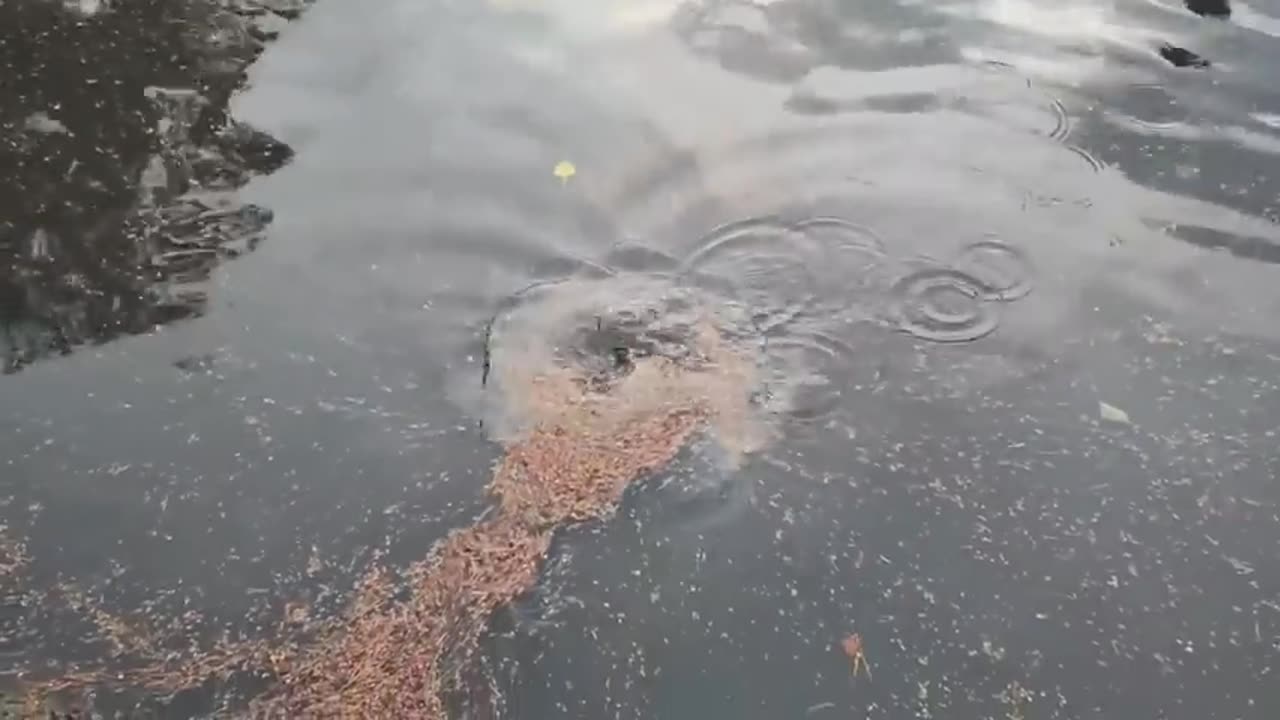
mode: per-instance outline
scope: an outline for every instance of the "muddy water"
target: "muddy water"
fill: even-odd
[[[534,592],[497,615],[480,664],[496,695],[456,701],[458,717],[783,718],[1270,718],[1280,711],[1280,514],[1274,441],[1280,420],[1279,229],[1280,95],[1269,70],[1279,61],[1280,5],[1233,3],[1229,19],[1204,18],[1173,3],[998,0],[868,6],[830,2],[356,2],[322,0],[269,46],[231,111],[294,149],[293,162],[241,189],[243,200],[272,211],[267,243],[212,273],[199,314],[152,331],[35,362],[0,380],[5,535],[24,544],[22,572],[9,574],[5,666],[29,670],[66,662],[101,663],[112,649],[62,598],[68,585],[123,617],[180,623],[194,637],[269,635],[290,601],[331,612],[374,558],[402,567],[479,514],[504,427],[521,422],[500,382],[481,385],[485,368],[537,367],[546,354],[501,355],[503,323],[608,374],[630,353],[671,354],[688,347],[687,297],[713,303],[759,359],[755,406],[777,431],[732,463],[716,442],[697,442],[627,497],[617,518],[560,533]],[[146,707],[173,718],[212,712],[211,690]],[[854,677],[840,641],[859,633],[872,674]],[[1193,53],[1209,66],[1174,67],[1168,47]]]

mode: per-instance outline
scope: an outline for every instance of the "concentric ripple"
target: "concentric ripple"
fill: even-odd
[[[996,330],[998,320],[991,304],[985,301],[990,289],[985,283],[958,269],[934,265],[924,265],[904,275],[891,289],[892,317],[898,328],[902,331],[925,340],[947,343],[970,342],[981,338]]]
[[[1026,296],[1032,289],[1032,275],[1030,263],[1023,251],[994,238],[988,238],[965,246],[950,263],[951,268],[967,276],[983,288],[982,297],[987,300],[1012,301]]]
[[[818,244],[824,253],[824,262],[820,271],[824,280],[835,280],[845,287],[852,286],[856,287],[868,285],[875,270],[883,263],[886,253],[885,241],[871,229],[842,218],[833,216],[819,216],[800,221],[791,225],[791,229]]]
[[[695,285],[712,288],[747,305],[759,327],[766,328],[784,324],[812,306],[816,299],[817,274],[815,270],[822,261],[822,247],[810,237],[777,218],[766,217],[749,219],[720,226],[703,238],[681,264],[678,273],[683,280]]]
[[[816,422],[828,418],[841,407],[843,399],[840,380],[847,374],[854,352],[847,344],[820,332],[809,332],[770,338],[766,347],[770,372],[764,383],[764,407],[797,421]]]

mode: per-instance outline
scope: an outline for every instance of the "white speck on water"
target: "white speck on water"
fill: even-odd
[[[1256,570],[1251,564],[1237,558],[1223,555],[1223,557],[1235,570],[1238,574],[1244,576],[1250,575]]]

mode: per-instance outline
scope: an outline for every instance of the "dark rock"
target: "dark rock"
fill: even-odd
[[[1175,46],[1170,44],[1166,44],[1159,49],[1160,56],[1176,67],[1182,67],[1205,68],[1210,67],[1210,61],[1193,52],[1181,47]]]

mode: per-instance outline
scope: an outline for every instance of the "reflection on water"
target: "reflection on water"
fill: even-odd
[[[239,81],[239,71],[262,46],[250,37],[222,38],[215,46],[187,34],[184,24],[213,22],[235,30],[238,16],[192,3],[186,15],[165,3],[130,3],[109,11],[77,7],[81,14],[50,3],[8,3],[0,13],[4,31],[0,64],[15,81],[5,87],[0,174],[0,253],[5,268],[0,283],[0,330],[5,372],[13,372],[36,360],[123,335],[149,332],[160,325],[201,314],[208,303],[205,286],[218,262],[254,249],[271,215],[263,209],[237,203],[232,193],[252,172],[274,170],[288,157],[289,149],[243,125],[225,123],[226,96]]]
[[[739,459],[714,443],[693,441],[629,489],[616,517],[559,530],[533,589],[498,608],[455,699],[457,717],[1122,717],[1271,718],[1280,708],[1272,671],[1280,657],[1280,580],[1268,559],[1280,526],[1272,436],[1280,408],[1275,291],[1278,93],[1265,4],[1232,3],[1229,16],[1197,2],[984,0],[945,3],[731,2],[394,2],[369,4],[322,1],[266,53],[234,109],[298,150],[291,165],[240,190],[275,214],[269,243],[219,273],[218,306],[165,337],[133,338],[82,362],[48,363],[5,379],[6,543],[29,589],[15,667],[114,666],[103,629],[74,628],[48,598],[68,579],[116,618],[172,618],[199,607],[198,644],[280,637],[280,617],[340,618],[356,579],[372,566],[412,567],[439,540],[494,511],[483,487],[547,396],[517,393],[548,367],[569,363],[584,371],[564,388],[607,389],[645,365],[686,361],[705,313],[754,358],[753,410],[768,416],[771,441]],[[238,237],[266,211],[183,210]],[[840,641],[858,633],[874,676],[851,677]],[[54,139],[71,120],[32,108],[21,121]],[[1160,55],[1167,46],[1210,60],[1208,68],[1175,68]],[[660,383],[629,395],[630,408],[661,404]],[[148,704],[185,717],[209,697]],[[174,278],[203,277],[195,261],[172,255]],[[23,299],[70,276],[51,265]],[[36,247],[63,242],[52,225]]]
[[[1226,0],[1185,0],[1185,4],[1188,9],[1197,15],[1220,18],[1226,18],[1230,17],[1231,13],[1230,3]]]

